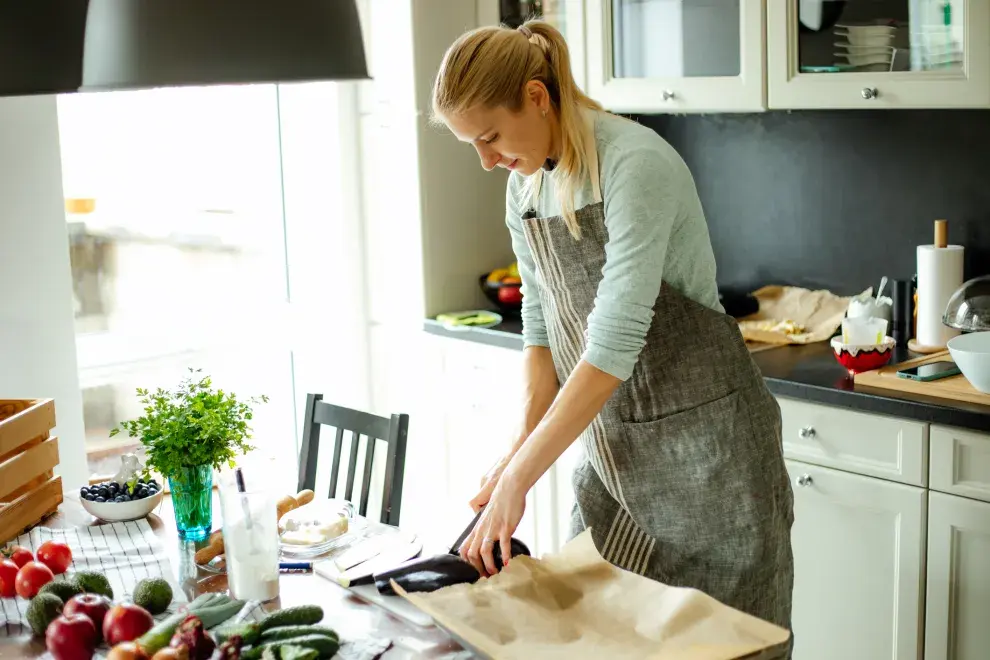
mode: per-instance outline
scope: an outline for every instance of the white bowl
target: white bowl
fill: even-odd
[[[968,381],[979,391],[990,394],[990,331],[965,334],[950,339],[947,345],[951,356]]]
[[[122,522],[144,518],[156,508],[164,495],[161,489],[153,495],[139,500],[134,500],[127,502],[95,502],[80,498],[83,507],[92,515],[107,522]]]

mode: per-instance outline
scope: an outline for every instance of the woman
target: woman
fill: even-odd
[[[782,458],[780,413],[744,343],[736,323],[725,314],[718,300],[714,258],[704,217],[691,174],[678,154],[656,132],[606,112],[575,86],[563,37],[549,24],[532,20],[517,30],[488,26],[463,35],[447,51],[433,89],[433,114],[461,140],[474,145],[485,169],[508,168],[507,217],[523,289],[525,411],[519,440],[486,477],[471,506],[485,509],[460,553],[486,574],[494,573],[493,544],[508,558],[510,538],[522,518],[526,493],[571,443],[580,438],[585,456],[573,477],[576,498],[572,533],[590,528],[596,547],[611,563],[667,584],[694,587],[731,606],[789,629],[793,573],[791,547],[792,495]]]

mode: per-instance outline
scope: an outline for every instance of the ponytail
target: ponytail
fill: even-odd
[[[593,131],[583,115],[586,109],[601,110],[602,106],[583,93],[573,79],[568,48],[562,34],[550,24],[540,20],[529,20],[517,30],[505,27],[485,27],[466,33],[449,48],[444,57],[434,85],[432,102],[434,121],[441,122],[443,116],[462,112],[479,104],[489,108],[503,106],[516,113],[523,107],[525,84],[536,79],[546,86],[557,117],[560,130],[560,157],[554,170],[557,196],[564,220],[572,236],[580,239],[580,229],[575,216],[574,197],[588,177],[588,155],[595,147]],[[530,192],[544,174],[541,168],[529,179]]]

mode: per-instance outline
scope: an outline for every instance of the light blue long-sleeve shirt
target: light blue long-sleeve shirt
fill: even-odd
[[[653,130],[623,118],[602,112],[595,117],[596,144],[598,153],[601,187],[608,238],[603,275],[587,325],[588,341],[583,360],[623,381],[630,377],[645,342],[662,279],[687,298],[722,312],[718,297],[715,261],[704,215],[691,172],[677,152]],[[525,178],[515,172],[510,176],[506,194],[507,219],[522,281],[522,315],[525,346],[549,346],[545,317],[540,303],[539,278],[521,224],[521,214],[532,207],[542,219],[562,214],[555,193],[553,172],[546,172],[537,200],[525,200]],[[590,179],[574,198],[576,210],[594,202]]]

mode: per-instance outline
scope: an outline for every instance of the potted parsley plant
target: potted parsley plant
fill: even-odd
[[[122,431],[139,440],[146,450],[145,468],[157,471],[169,481],[177,528],[180,538],[191,540],[203,540],[209,535],[212,527],[212,491],[213,471],[235,464],[235,458],[254,449],[248,442],[251,437],[252,406],[269,401],[265,395],[240,401],[234,393],[214,388],[209,377],[199,375],[201,370],[189,368],[190,373],[173,392],[160,388],[154,391],[141,388],[136,389],[145,414],[133,420],[122,422],[109,433],[112,437]]]

